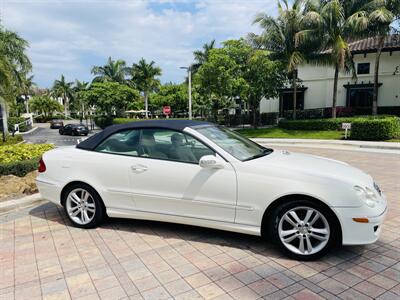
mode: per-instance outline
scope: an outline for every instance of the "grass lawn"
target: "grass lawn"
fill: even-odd
[[[339,140],[344,137],[344,132],[340,131],[317,131],[295,130],[289,130],[275,127],[273,128],[245,129],[236,130],[245,136],[251,138],[282,138],[305,139],[320,139]]]

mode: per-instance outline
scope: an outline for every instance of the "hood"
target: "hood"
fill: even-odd
[[[269,155],[249,161],[252,164],[258,165],[259,167],[264,166],[270,168],[275,168],[282,171],[293,172],[310,176],[315,176],[329,178],[347,182],[355,185],[368,186],[373,186],[373,181],[372,177],[359,169],[355,168],[344,162],[336,160],[313,155],[299,153],[282,150],[276,150]]]

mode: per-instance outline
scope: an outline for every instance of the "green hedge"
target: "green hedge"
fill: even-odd
[[[122,124],[138,121],[141,119],[125,118],[116,118],[112,120],[112,124]]]
[[[278,123],[280,128],[292,130],[342,130],[341,125],[344,123],[351,123],[352,125],[350,138],[357,140],[387,140],[400,136],[400,118],[393,116],[382,115],[380,116],[372,116],[354,117],[330,119],[299,120],[282,120]]]
[[[341,123],[348,123],[352,122],[355,118],[337,118],[335,119],[321,119],[299,120],[281,120],[279,123],[279,127],[284,129],[299,130],[341,130]]]
[[[6,163],[0,163],[0,176],[7,175],[13,175],[21,177],[25,176],[28,173],[32,171],[37,170],[40,157],[36,157],[38,158],[34,158],[27,160],[14,162]]]
[[[350,138],[356,140],[374,140],[376,141],[387,140],[395,138],[400,137],[400,118],[396,117],[385,117],[387,118],[376,119],[356,120],[352,122],[352,126],[351,131]]]
[[[112,117],[104,116],[95,116],[94,119],[94,123],[99,127],[102,129],[107,128],[105,127],[109,126],[113,124],[113,119]]]

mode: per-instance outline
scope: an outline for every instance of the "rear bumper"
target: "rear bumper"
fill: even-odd
[[[41,179],[36,179],[36,184],[41,195],[43,199],[50,201],[58,205],[61,205],[61,187],[56,184],[56,183]]]
[[[360,216],[360,210],[356,208],[336,208],[334,209],[340,218],[342,229],[343,241],[343,245],[359,245],[370,244],[376,242],[380,236],[382,224],[383,224],[387,211],[387,206],[381,214],[373,216]],[[355,222],[352,218],[364,218],[367,217],[369,221],[368,223],[363,223]]]

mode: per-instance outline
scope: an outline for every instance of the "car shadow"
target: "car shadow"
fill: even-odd
[[[259,255],[273,261],[281,261],[290,265],[290,261],[297,262],[284,256],[275,244],[260,237],[244,234],[214,229],[195,226],[164,222],[133,219],[111,218],[107,218],[103,224],[97,228],[154,236],[165,240],[172,239],[180,239],[184,242],[203,243],[216,246],[228,247],[234,249],[249,251],[253,254]],[[310,266],[314,266],[320,269],[320,271],[331,268],[338,264],[348,263],[352,265],[357,262],[366,260],[362,255],[377,246],[370,246],[347,246],[336,248],[319,260],[312,262],[304,262]],[[65,214],[63,208],[49,202],[33,208],[29,211],[30,215],[36,217],[62,225],[76,229]],[[95,229],[81,229],[84,230],[97,230]]]

